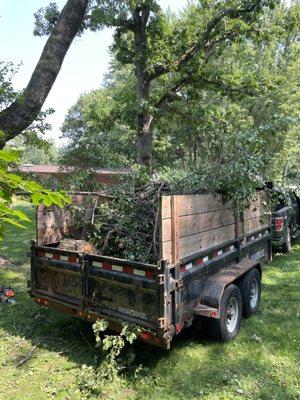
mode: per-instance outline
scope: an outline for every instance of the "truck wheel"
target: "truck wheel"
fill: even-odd
[[[210,332],[212,336],[219,340],[224,341],[228,341],[232,340],[237,336],[240,326],[241,319],[242,315],[242,299],[241,294],[239,289],[236,285],[232,284],[225,289],[220,304],[220,319],[210,319]]]
[[[286,236],[286,240],[284,244],[282,246],[282,252],[284,253],[288,253],[291,249],[291,236],[290,229],[288,226]]]
[[[242,298],[243,306],[243,314],[245,318],[249,317],[257,312],[259,308],[261,295],[261,277],[257,269],[253,268],[243,277],[239,285],[240,290]]]

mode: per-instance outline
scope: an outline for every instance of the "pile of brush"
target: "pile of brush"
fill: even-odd
[[[161,194],[169,194],[169,184],[165,182],[158,181],[154,182],[149,182],[141,187],[136,188],[130,183],[124,183],[110,190],[111,201],[99,204],[95,206],[93,216],[91,222],[86,224],[80,228],[80,222],[77,223],[77,231],[80,232],[80,237],[94,246],[99,254],[118,258],[122,258],[145,263],[156,263],[159,259],[159,201]],[[79,222],[81,218],[75,218]]]

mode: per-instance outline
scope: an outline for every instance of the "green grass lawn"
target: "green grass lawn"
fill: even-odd
[[[8,225],[6,231],[5,236],[5,240],[2,242],[0,242],[0,256],[11,259],[16,263],[20,264],[26,262],[26,254],[28,247],[28,241],[35,238],[35,211],[33,207],[27,202],[22,200],[18,200],[14,202],[13,208],[18,209],[22,211],[31,219],[31,223],[28,222],[22,223],[28,229],[19,229],[15,227]]]
[[[33,225],[26,232],[9,228],[6,239],[0,246],[0,253],[18,262],[14,268],[0,270],[0,284],[9,283],[16,289],[18,302],[15,306],[0,306],[0,400],[47,399],[125,399],[174,400],[180,399],[199,400],[246,399],[277,400],[300,399],[299,351],[300,335],[299,310],[299,284],[300,244],[295,244],[292,251],[287,255],[275,254],[273,263],[265,267],[263,279],[263,289],[261,310],[258,315],[242,322],[240,333],[236,341],[224,344],[215,343],[206,339],[197,340],[190,330],[178,336],[171,350],[165,351],[140,343],[135,343],[136,364],[144,367],[143,373],[136,377],[132,374],[127,374],[110,383],[103,382],[101,395],[97,397],[92,394],[85,396],[79,391],[78,385],[81,380],[83,365],[94,366],[93,336],[89,325],[75,319],[35,305],[28,295],[26,284],[29,274],[29,265],[26,259],[26,242],[34,236]],[[33,216],[32,210],[26,203],[20,202],[16,206],[26,211]],[[24,363],[30,353],[31,357]]]

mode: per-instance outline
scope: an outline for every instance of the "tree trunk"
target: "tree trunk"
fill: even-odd
[[[68,0],[60,14],[59,18],[50,36],[47,41],[37,65],[25,90],[11,105],[0,113],[0,131],[3,131],[4,136],[0,136],[0,148],[4,147],[5,143],[24,131],[37,117],[54,83],[62,65],[65,56],[69,48],[81,25],[87,8],[88,0]]]
[[[152,133],[153,115],[138,115],[138,125],[137,148],[137,161],[140,165],[144,165],[151,168],[152,160]]]
[[[134,31],[135,45],[135,52],[136,56],[135,63],[135,70],[137,82],[136,96],[137,98],[137,112],[136,116],[137,124],[137,162],[151,169],[152,159],[152,136],[153,116],[147,111],[148,105],[150,86],[150,81],[149,76],[146,70],[147,58],[147,47],[146,28],[150,13],[148,5],[141,8],[136,8],[133,13],[133,18],[135,27]]]

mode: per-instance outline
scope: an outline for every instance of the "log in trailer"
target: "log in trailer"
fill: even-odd
[[[30,247],[31,269],[30,294],[37,304],[59,310],[91,322],[104,318],[109,321],[109,327],[116,332],[121,332],[123,320],[143,327],[139,339],[169,350],[173,337],[196,321],[204,324],[216,338],[225,341],[234,339],[238,333],[242,316],[248,317],[257,312],[260,301],[262,268],[271,258],[271,220],[266,208],[268,192],[262,191],[238,219],[223,201],[221,195],[192,195],[162,196],[160,203],[160,260],[156,266],[128,260],[64,250],[57,247],[62,238],[70,233],[73,222],[69,209],[60,210],[54,207],[39,206],[37,212],[37,242],[32,242]],[[86,205],[86,219],[91,217],[91,206],[87,206],[87,195],[77,194],[73,196],[74,203]]]

